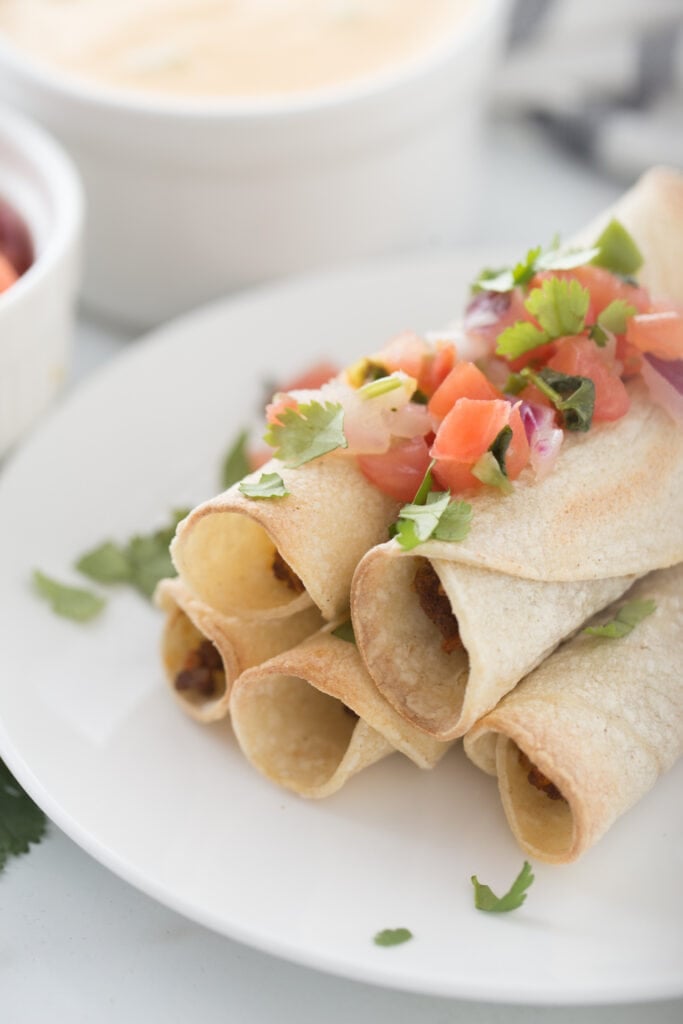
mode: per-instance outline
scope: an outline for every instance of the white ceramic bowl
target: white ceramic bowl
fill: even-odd
[[[478,139],[487,82],[492,75],[506,19],[507,0],[478,0],[437,45],[381,73],[338,87],[274,98],[185,100],[119,91],[76,79],[37,63],[5,42],[0,44],[0,95],[34,116],[60,137],[77,162],[85,182],[89,214],[86,232],[85,302],[100,313],[135,326],[148,326],[219,294],[284,274],[433,243],[453,241],[466,230],[476,194]]]
[[[5,108],[0,106],[0,194],[23,220],[32,238],[35,258],[28,270],[6,291],[0,294],[0,457],[4,454],[47,406],[64,380],[69,355],[81,262],[80,255],[83,214],[83,194],[77,172],[64,152],[42,129]]]

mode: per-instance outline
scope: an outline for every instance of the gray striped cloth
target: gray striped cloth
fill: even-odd
[[[563,144],[615,177],[630,181],[651,164],[662,163],[683,169],[683,0],[516,0],[512,16],[509,50],[495,85],[495,109],[505,116],[531,117]]]

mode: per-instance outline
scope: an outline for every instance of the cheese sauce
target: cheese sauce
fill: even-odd
[[[312,90],[345,82],[389,67],[428,49],[451,31],[455,23],[472,7],[475,0],[0,0],[0,35],[35,58],[71,74],[117,88],[185,96],[253,96]]]

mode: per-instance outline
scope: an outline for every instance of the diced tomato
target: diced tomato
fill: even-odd
[[[636,347],[628,342],[625,336],[618,336],[616,344],[616,356],[623,367],[621,374],[622,378],[629,378],[635,376],[641,372],[643,363],[643,355]]]
[[[261,446],[258,448],[247,452],[247,456],[250,472],[253,472],[260,468],[273,457],[273,453],[272,449]]]
[[[434,393],[428,405],[429,412],[438,419],[442,420],[460,398],[482,400],[503,399],[502,394],[486,377],[474,363],[462,361],[458,363],[452,370]]]
[[[610,421],[619,419],[627,412],[630,404],[629,397],[625,387],[615,368],[610,364],[607,355],[592,340],[584,336],[569,336],[558,340],[557,351],[548,364],[550,368],[571,376],[581,376],[590,378],[595,386],[595,403],[593,417],[594,421]]]
[[[488,449],[502,429],[508,424],[511,406],[506,400],[474,400],[467,398],[460,398],[444,419],[436,433],[435,441],[431,451],[432,457],[438,459],[445,458],[472,464]]]
[[[430,464],[430,457],[427,442],[423,437],[416,437],[409,440],[396,443],[384,453],[375,455],[361,455],[357,457],[359,466],[364,476],[384,493],[403,503],[412,502]]]
[[[298,403],[295,398],[288,394],[278,392],[274,397],[273,401],[267,405],[265,410],[266,416],[266,421],[270,424],[280,424],[281,422],[279,418],[284,411],[289,408],[295,409],[298,408]]]
[[[429,360],[423,374],[418,380],[418,388],[428,397],[433,395],[454,367],[456,360],[456,349],[452,343],[444,342],[436,342],[433,355]]]
[[[483,486],[482,482],[472,475],[471,469],[474,463],[457,461],[452,459],[439,459],[435,464],[433,470],[433,476],[439,488],[449,491],[453,494],[459,494],[471,490],[478,490]]]
[[[434,475],[439,484],[455,493],[480,486],[480,482],[471,474],[471,468],[490,447],[502,429],[508,425],[512,428],[513,434],[506,456],[506,470],[510,479],[515,479],[529,460],[529,447],[519,410],[504,400],[475,400],[460,398],[439,427],[429,455],[436,459]]]
[[[450,343],[440,342],[434,348],[418,335],[412,332],[404,332],[393,339],[372,359],[379,362],[390,372],[402,371],[416,380],[418,389],[430,397],[451,369],[455,361],[455,347]]]
[[[431,351],[426,341],[414,332],[406,331],[393,338],[374,358],[390,372],[401,370],[409,376],[419,381],[425,371]]]
[[[329,362],[322,361],[313,365],[303,372],[287,382],[278,386],[278,391],[287,392],[297,390],[316,390],[336,376],[339,371],[335,365]]]
[[[627,324],[626,341],[642,352],[649,352],[663,359],[674,360],[683,358],[683,314],[680,310],[670,309],[647,313],[630,318]]]

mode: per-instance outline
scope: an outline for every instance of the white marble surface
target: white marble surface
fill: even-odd
[[[683,1018],[683,1000],[627,1007],[547,1008],[466,1003],[384,990],[323,975],[273,958],[213,934],[149,899],[107,871],[52,826],[47,839],[28,856],[12,861],[0,879],[0,1020],[9,1024],[32,1024],[48,1020],[72,1024],[171,1023],[193,1020],[207,1024],[229,1021],[257,1024],[297,1020],[297,1024],[341,1024],[352,1019],[357,1024],[381,1022],[435,1024],[470,1022],[477,1024],[636,1024],[646,1019],[653,1024],[678,1024]],[[560,220],[569,232],[614,198],[619,188],[566,159],[527,130],[493,127],[482,184],[483,201],[478,240],[525,244],[548,238]],[[84,316],[79,324],[72,386],[133,342],[124,333]]]

